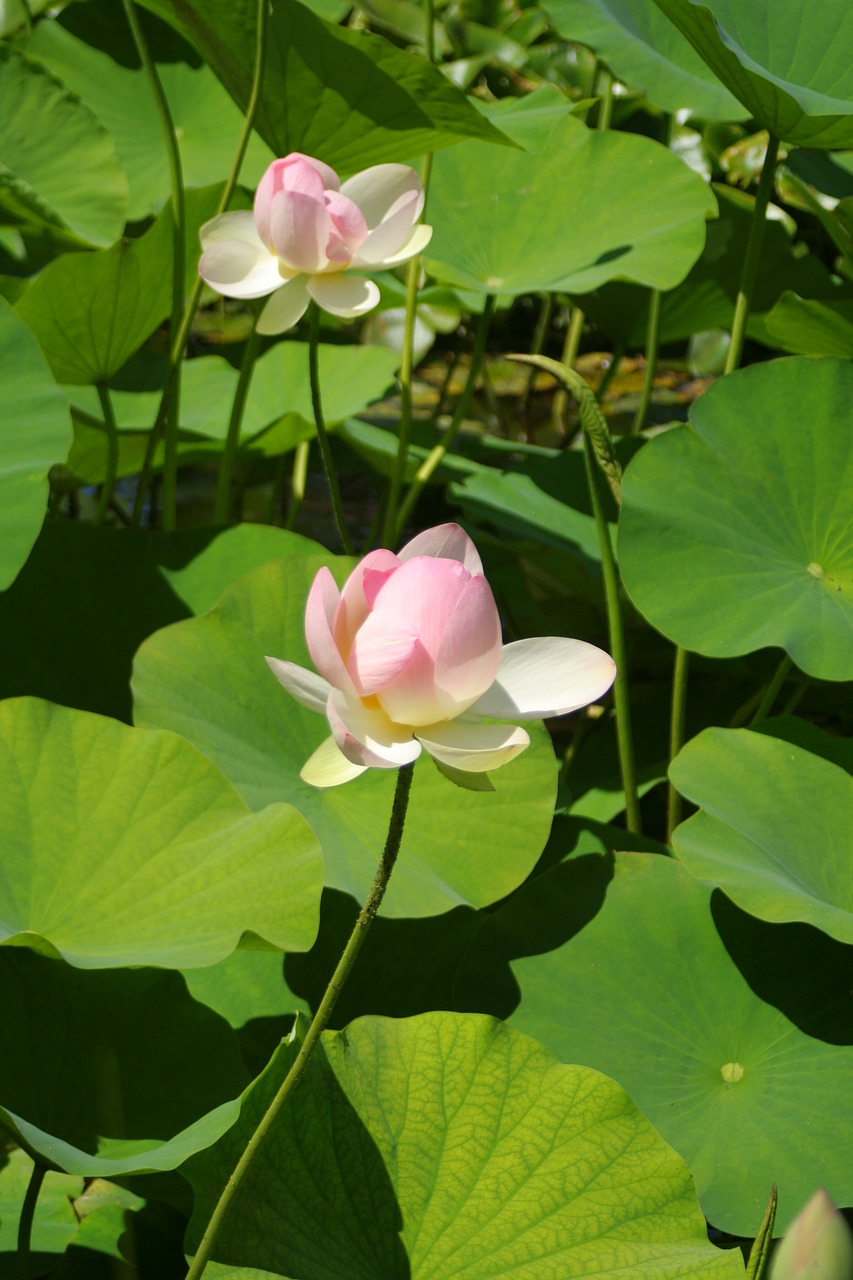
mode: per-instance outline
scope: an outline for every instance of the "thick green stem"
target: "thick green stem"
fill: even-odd
[[[572,305],[570,316],[560,359],[560,363],[569,369],[573,369],[578,356],[585,318],[584,313],[580,307]],[[560,387],[555,394],[552,404],[552,418],[555,427],[565,434],[565,416],[568,403],[568,392],[564,387]]]
[[[441,443],[433,448],[418,470],[401,505],[396,527],[396,535],[393,545],[398,544],[404,528],[424,488],[454,443],[470,404],[484,355],[488,334],[496,303],[494,295],[486,296],[484,310],[479,320],[467,379],[450,424]]]
[[[610,71],[606,67],[600,66],[598,72],[595,89],[596,95],[600,96],[599,108],[595,126],[596,130],[603,131],[609,129],[612,117],[614,97],[613,91],[614,85],[614,79]]]
[[[398,507],[405,477],[413,413],[412,382],[414,367],[414,340],[420,269],[420,255],[409,261],[407,268],[406,310],[402,353],[399,374],[401,405],[397,452],[391,478],[385,512],[383,545],[390,547],[396,535]],[[429,153],[424,159],[421,175],[425,192],[428,192],[432,158]],[[430,3],[427,17],[428,31],[432,30],[432,7]]]
[[[230,1176],[215,1208],[187,1273],[186,1280],[199,1280],[210,1258],[228,1211],[255,1156],[302,1077],[332,1013],[341,990],[350,972],[383,899],[401,844],[413,773],[413,764],[399,769],[387,839],[374,880],[345,948],[288,1074],[273,1099]]]
[[[98,382],[97,389],[103,415],[106,434],[107,450],[106,469],[98,504],[94,518],[94,525],[101,525],[112,500],[118,471],[119,451],[118,429],[108,385],[104,382]]]
[[[176,133],[167,98],[135,12],[133,0],[122,0],[135,45],[154,97],[166,144],[171,178],[171,201],[173,221],[172,300],[170,331],[174,335],[180,328],[184,305],[185,251],[185,202],[181,160]],[[165,443],[162,509],[163,528],[169,531],[177,526],[177,476],[180,399],[180,369],[176,367],[169,371],[165,387],[166,407],[164,418],[164,435]]]
[[[31,1236],[33,1220],[40,1190],[47,1171],[46,1166],[36,1162],[33,1167],[20,1214],[17,1241],[16,1266],[16,1280],[29,1280]]]
[[[773,677],[766,688],[750,723],[754,724],[767,717],[775,702],[778,694],[793,666],[793,662],[786,653],[782,658]]]
[[[604,509],[596,460],[589,434],[584,430],[584,451],[589,489],[600,547],[611,653],[618,669],[614,683],[614,701],[616,717],[617,743],[621,776],[626,805],[626,827],[632,834],[642,834],[642,827],[632,739],[626,652],[619,589],[619,579],[609,528]]]
[[[300,509],[305,496],[310,452],[310,441],[299,441],[294,452],[291,475],[291,489],[286,524],[288,530],[294,530]]]
[[[766,212],[773,186],[779,143],[779,139],[770,133],[762,172],[754,204],[749,236],[735,308],[729,349],[723,374],[729,374],[739,367],[746,335],[746,331],[760,260],[766,224]]]
[[[637,434],[643,429],[651,402],[653,390],[659,345],[661,298],[661,291],[652,288],[649,297],[649,305],[646,334],[645,353],[646,364],[643,385],[632,425],[632,434]]]
[[[553,309],[553,295],[549,293],[543,293],[540,299],[540,308],[531,342],[530,354],[537,355],[542,352]],[[526,414],[536,378],[536,368],[531,366],[527,375],[523,392],[519,404],[519,415]]]
[[[676,645],[674,659],[669,743],[669,759],[670,765],[679,752],[684,741],[686,722],[687,692],[689,664],[689,651]],[[671,844],[673,831],[680,821],[682,805],[681,797],[671,781],[668,785],[666,840]]]
[[[257,333],[254,328],[247,341],[231,411],[225,443],[220,463],[215,504],[214,523],[225,524],[231,519],[233,490],[235,479],[235,466],[244,411],[257,356],[259,341]]]
[[[312,402],[315,423],[323,468],[329,487],[332,505],[339,536],[345,552],[349,555],[354,555],[354,548],[347,528],[339,485],[333,462],[329,440],[322,409],[321,391],[319,369],[319,340],[320,310],[316,303],[311,302],[310,310],[309,368]]]
[[[134,505],[131,523],[135,526],[139,525],[150,485],[154,461],[171,400],[173,379],[179,376],[179,369],[204,284],[201,278],[197,277],[183,312],[180,325],[173,328],[174,337],[170,348],[169,363],[159,410],[149,438]],[[268,0],[257,0],[255,60],[252,86],[241,133],[231,170],[217,205],[215,217],[226,210],[234,192],[253,128],[254,119],[261,93],[265,55]]]

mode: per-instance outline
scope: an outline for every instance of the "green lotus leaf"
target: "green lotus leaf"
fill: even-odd
[[[826,0],[817,11],[807,0],[752,0],[748,5],[735,0],[712,0],[708,5],[695,0],[655,0],[723,83],[761,125],[786,142],[813,148],[841,148],[853,146],[853,62],[849,55],[853,29],[853,15],[846,0]]]
[[[720,82],[692,46],[662,12],[644,0],[547,0],[546,8],[558,33],[566,39],[587,44],[620,79],[641,90],[648,100],[671,114],[685,109],[700,117],[733,120],[741,119],[745,113],[739,102]]]
[[[182,1160],[218,1138],[238,1108],[232,1101],[246,1085],[248,1078],[233,1031],[218,1015],[191,999],[179,974],[152,969],[83,971],[19,946],[0,949],[0,987],[5,1031],[17,1049],[0,1060],[0,1123],[30,1154],[51,1167],[86,1176],[106,1176],[175,1168]]]
[[[342,582],[353,562],[329,557],[288,557],[253,571],[226,592],[212,613],[162,629],[141,646],[134,665],[133,687],[136,723],[172,729],[189,739],[223,771],[251,807],[260,810],[276,799],[294,804],[315,830],[323,851],[327,884],[363,900],[373,879],[386,834],[395,783],[393,770],[372,769],[344,786],[321,791],[301,781],[300,768],[330,732],[325,717],[296,704],[270,674],[263,659],[266,653],[310,667],[303,627],[305,604],[315,573],[326,563]],[[533,723],[530,747],[516,760],[493,775],[495,793],[474,793],[452,785],[426,757],[417,763],[401,852],[382,909],[384,914],[412,917],[431,916],[464,904],[486,906],[518,886],[535,863],[548,836],[556,787],[554,752],[544,729]]]
[[[101,247],[112,244],[124,229],[128,194],[127,179],[119,162],[112,139],[93,113],[44,67],[6,43],[0,49],[0,154],[4,158],[0,178],[0,207],[10,220],[27,225],[57,227],[78,240]]]
[[[48,474],[52,465],[65,460],[71,441],[71,422],[66,395],[56,384],[39,346],[32,334],[4,300],[0,298],[0,347],[4,372],[4,420],[0,433],[0,589],[6,589],[16,578],[39,534],[44,518],[49,492]]]
[[[713,216],[717,206],[707,184],[673,153],[649,139],[623,133],[593,131],[568,114],[552,132],[548,144],[536,154],[506,148],[498,150],[478,141],[467,141],[435,157],[430,188],[429,217],[435,230],[425,255],[430,271],[444,281],[466,289],[511,295],[548,289],[584,293],[613,278],[627,278],[665,290],[679,283],[702,252],[706,218]],[[517,107],[510,105],[491,116],[510,136]],[[577,198],[555,198],[568,181]]]
[[[674,848],[689,871],[699,879],[718,885],[733,901],[753,915],[772,922],[805,921],[847,944],[853,943],[853,883],[850,872],[853,855],[850,816],[853,811],[853,779],[845,769],[789,742],[745,730],[707,729],[689,742],[671,766],[670,775],[677,788],[701,810],[679,826],[673,837]]]
[[[0,840],[5,852],[0,884],[0,941],[58,954],[82,969],[149,964],[190,967],[215,963],[235,949],[243,935],[251,932],[277,948],[305,950],[316,937],[322,870],[316,840],[304,820],[289,805],[277,804],[251,815],[221,773],[187,743],[171,733],[138,731],[109,719],[27,698],[6,700],[0,707],[0,748],[7,779],[0,804]]]
[[[295,151],[318,156],[344,175],[380,162],[404,160],[470,136],[505,142],[502,136],[452,83],[425,59],[396,48],[386,40],[325,22],[297,0],[282,0],[274,6],[268,18],[266,65],[254,128],[278,157]],[[191,40],[242,110],[248,104],[254,63],[256,5],[253,0],[144,0],[146,6],[174,25]]]
[[[586,1068],[560,1065],[543,1046],[487,1017],[434,1013],[406,1020],[363,1018],[340,1033],[326,1033],[300,1085],[300,1108],[285,1108],[261,1146],[212,1252],[220,1276],[245,1277],[259,1273],[313,1280],[337,1274],[360,1280],[411,1276],[412,1280],[533,1280],[548,1272],[567,1279],[597,1274],[653,1280],[690,1276],[734,1280],[743,1273],[740,1259],[710,1246],[687,1170],[615,1083]],[[293,1046],[284,1046],[262,1078],[245,1094],[239,1123],[218,1145],[188,1162],[184,1171],[193,1185],[197,1206],[187,1242],[191,1251],[242,1148],[293,1056]]]
[[[801,297],[792,291],[785,291],[766,317],[767,333],[776,345],[784,350],[798,354],[828,356],[849,359],[853,356],[853,299],[849,296],[835,300],[815,300]]]
[[[853,1048],[849,1031],[853,1006],[853,950],[802,924],[770,925],[747,915],[672,859],[638,852],[612,855],[572,857],[533,880],[493,916],[483,941],[495,985],[494,947],[503,948],[517,985],[511,1024],[536,1037],[561,1059],[582,1062],[619,1080],[648,1119],[689,1164],[706,1218],[719,1229],[746,1237],[756,1233],[773,1182],[779,1188],[779,1232],[820,1184],[841,1204],[852,1203],[853,1181],[848,1155],[853,1137]],[[465,990],[464,973],[456,987]]]
[[[772,645],[783,647],[802,670],[821,679],[844,680],[853,676],[853,527],[848,516],[853,505],[853,460],[844,430],[853,396],[853,369],[849,362],[789,358],[750,367],[717,382],[691,409],[689,429],[675,429],[649,442],[629,464],[624,477],[618,546],[623,582],[636,607],[668,638],[688,649],[713,657],[728,657]]]

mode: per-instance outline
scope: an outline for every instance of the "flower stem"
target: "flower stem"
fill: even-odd
[[[33,1221],[39,1193],[48,1167],[36,1161],[33,1167],[20,1214],[17,1241],[16,1266],[16,1280],[29,1280],[31,1235]]]
[[[111,397],[107,383],[103,381],[97,384],[97,390],[103,414],[107,440],[107,455],[105,475],[94,519],[95,526],[101,524],[112,500],[118,470],[119,450],[118,430]]]
[[[230,521],[232,512],[232,498],[235,476],[235,465],[246,401],[256,361],[259,343],[257,332],[254,328],[247,340],[233,401],[225,443],[220,463],[215,503],[214,524],[225,524]]]
[[[773,184],[780,139],[769,133],[766,153],[753,209],[751,225],[734,314],[729,350],[723,374],[729,374],[739,367],[746,335],[746,330],[761,254],[766,224],[766,213]]]
[[[530,354],[537,355],[542,352],[553,309],[553,295],[549,293],[540,294],[540,307],[531,342]],[[519,416],[523,418],[527,413],[536,377],[536,368],[531,366],[528,371],[523,392],[519,404]]]
[[[616,717],[617,745],[621,776],[626,805],[626,824],[628,831],[634,834],[642,834],[642,826],[634,756],[628,688],[627,663],[623,624],[619,594],[619,579],[608,525],[602,499],[597,465],[589,433],[584,430],[584,452],[589,489],[600,547],[611,652],[617,668],[614,684],[614,701]]]
[[[169,363],[158,413],[150,434],[133,509],[131,522],[134,527],[139,525],[150,485],[156,451],[162,434],[170,402],[172,381],[177,375],[203,288],[203,281],[197,277],[183,312],[180,326],[173,329],[175,335],[170,350]],[[252,86],[241,133],[229,176],[221,193],[214,217],[226,210],[233,194],[252,132],[261,91],[265,56],[268,0],[257,0],[255,60]]]
[[[785,652],[759,703],[749,724],[754,724],[765,718],[771,710],[778,694],[793,666],[791,658]]]
[[[401,505],[396,525],[395,545],[400,539],[405,526],[424,488],[454,443],[468,410],[482,363],[489,330],[496,304],[495,295],[488,294],[479,320],[467,379],[450,424],[441,443],[433,448],[418,470]]]
[[[317,304],[312,301],[310,309],[309,368],[313,412],[323,468],[329,487],[336,525],[345,554],[354,555],[354,549],[346,523],[337,475],[334,467],[328,435],[323,414],[319,370],[319,344],[320,310]]]
[[[674,658],[669,746],[670,765],[680,751],[684,738],[686,721],[687,689],[689,662],[689,651],[676,645]],[[668,784],[666,842],[671,845],[673,831],[680,821],[682,808],[681,797],[671,780]]]
[[[420,254],[408,262],[406,281],[406,310],[401,363],[399,374],[401,405],[397,452],[391,478],[385,514],[383,545],[390,547],[396,537],[397,523],[397,512],[405,476],[412,422],[412,381],[414,362],[414,341],[417,301],[420,273]],[[432,161],[432,154],[427,154],[424,158],[421,175],[424,191],[428,193]],[[432,6],[428,5],[428,30],[432,31]]]
[[[274,1125],[282,1109],[299,1083],[332,1013],[341,990],[350,972],[383,899],[401,845],[413,773],[413,764],[399,768],[387,839],[374,880],[340,960],[331,978],[294,1061],[231,1174],[212,1214],[186,1276],[186,1280],[199,1280],[209,1260],[226,1216],[255,1155]]]
[[[632,434],[638,434],[643,429],[651,402],[653,390],[659,344],[661,297],[660,290],[650,289],[645,349],[645,359],[646,363],[643,386],[631,428]]]
[[[310,441],[304,440],[297,444],[294,454],[291,472],[291,487],[285,527],[290,531],[294,530],[300,509],[305,496],[310,450]]]

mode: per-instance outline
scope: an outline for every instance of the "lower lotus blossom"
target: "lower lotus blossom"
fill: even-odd
[[[600,698],[614,681],[616,665],[608,654],[584,641],[553,637],[522,640],[502,646],[499,615],[474,544],[459,526],[447,523],[418,535],[397,554],[385,549],[371,552],[357,565],[340,592],[327,567],[317,573],[308,597],[305,619],[306,640],[317,674],[290,662],[267,656],[270,668],[287,691],[305,707],[326,714],[332,733],[302,768],[302,779],[322,788],[346,782],[371,767],[394,768],[410,764],[425,750],[444,774],[468,789],[492,790],[486,773],[509,762],[529,745],[528,732],[516,725],[485,723],[485,718],[526,720],[568,714]]]
[[[360,276],[344,274],[351,268],[379,270],[393,267],[419,254],[430,240],[432,228],[416,222],[424,207],[424,190],[416,171],[402,164],[381,164],[364,170],[343,183],[326,163],[300,153],[293,153],[270,164],[257,188],[253,211],[224,212],[201,227],[200,236],[203,249],[198,272],[209,286],[224,296],[246,299],[272,295],[259,317],[257,328],[260,334],[279,334],[298,322],[312,299],[325,311],[343,318],[354,318],[374,309],[380,298],[375,282]]]

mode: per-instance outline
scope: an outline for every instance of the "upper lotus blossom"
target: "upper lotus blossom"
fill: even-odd
[[[373,281],[344,273],[350,268],[373,270],[393,267],[421,253],[431,238],[432,228],[415,224],[424,207],[423,185],[414,169],[400,164],[382,164],[364,170],[342,184],[333,169],[317,159],[295,152],[270,164],[257,189],[253,210],[226,212],[206,223],[199,232],[203,249],[198,271],[207,284],[225,296],[248,299],[272,295],[259,317],[257,328],[261,334],[277,334],[295,325],[312,299],[323,309],[339,317],[352,318],[373,310],[380,298],[379,289]]]
[[[267,657],[270,668],[289,693],[304,706],[326,714],[333,733],[304,765],[301,778],[318,787],[337,785],[361,774],[368,767],[391,768],[411,764],[425,749],[449,778],[472,789],[492,789],[485,772],[506,764],[529,745],[529,735],[519,726],[483,723],[483,717],[533,719],[567,714],[601,697],[613,682],[616,667],[610,655],[585,642],[554,637],[523,640],[502,646],[498,612],[475,546],[458,525],[446,524],[419,534],[398,553],[376,549],[359,562],[340,592],[326,567],[317,572],[308,599],[305,618],[306,645],[319,675],[288,661]]]

